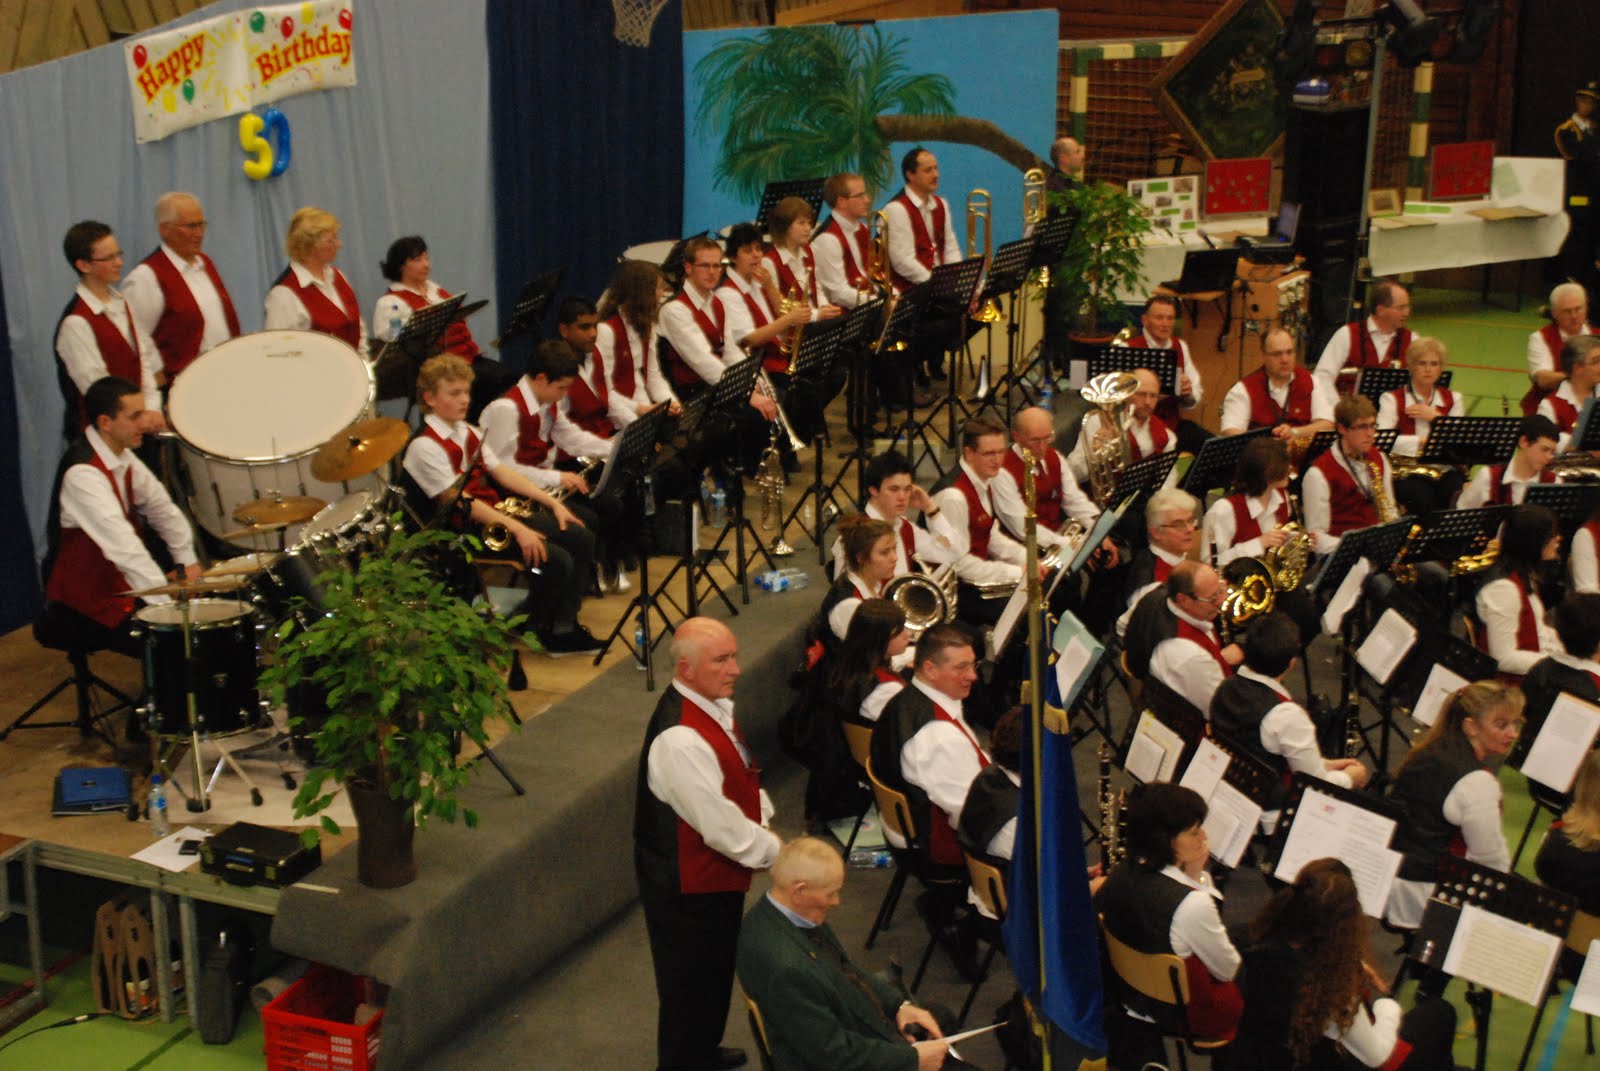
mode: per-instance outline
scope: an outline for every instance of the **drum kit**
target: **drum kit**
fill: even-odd
[[[208,810],[210,789],[226,764],[246,783],[254,805],[263,803],[260,791],[219,740],[255,730],[267,721],[267,704],[257,689],[261,635],[292,614],[321,610],[318,577],[331,568],[350,567],[387,531],[389,506],[398,497],[386,468],[408,443],[411,431],[403,420],[371,416],[375,392],[372,370],[354,349],[337,339],[311,332],[269,331],[235,338],[198,357],[175,382],[168,398],[168,416],[176,441],[176,464],[166,470],[174,498],[214,541],[246,552],[218,561],[199,577],[126,593],[134,597],[168,596],[172,601],[144,606],[134,616],[144,644],[145,724],[158,743],[156,766],[175,785],[169,760],[185,742],[192,748],[194,793],[184,793],[189,811]],[[207,782],[200,757],[202,742],[211,743],[222,755]],[[325,721],[326,710],[296,710],[291,696],[291,714]],[[278,548],[263,551],[261,540],[271,538]]]

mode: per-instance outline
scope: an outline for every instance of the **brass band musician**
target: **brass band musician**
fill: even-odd
[[[1284,328],[1272,328],[1262,338],[1262,365],[1230,388],[1224,398],[1220,417],[1221,434],[1228,435],[1269,427],[1274,436],[1304,444],[1316,433],[1333,427],[1334,392],[1330,387],[1297,363],[1297,344],[1293,335]]]
[[[1316,459],[1301,482],[1306,529],[1314,535],[1316,552],[1330,555],[1338,546],[1340,536],[1347,532],[1394,520],[1398,516],[1394,505],[1392,473],[1387,457],[1374,449],[1377,426],[1376,412],[1370,400],[1360,395],[1349,395],[1334,408],[1338,439]]]
[[[1560,356],[1561,368],[1566,378],[1539,402],[1536,413],[1551,419],[1561,433],[1557,448],[1564,452],[1568,447],[1571,434],[1575,429],[1579,415],[1586,403],[1600,393],[1600,338],[1590,335],[1578,335],[1563,343]]]
[[[1394,454],[1414,459],[1421,454],[1434,420],[1442,416],[1464,416],[1464,398],[1458,393],[1439,385],[1446,358],[1445,346],[1439,339],[1419,336],[1414,339],[1405,354],[1410,376],[1408,384],[1382,395],[1378,408],[1378,426],[1380,430],[1394,429],[1398,433],[1393,450]],[[1394,481],[1397,504],[1410,514],[1421,515],[1436,509],[1447,509],[1461,489],[1463,477],[1458,469],[1451,468],[1397,476]]]
[[[1128,442],[1127,459],[1132,462],[1180,449],[1180,438],[1172,424],[1158,415],[1161,399],[1159,380],[1151,370],[1140,368],[1131,373],[1138,381],[1138,387],[1125,404],[1126,436]],[[1073,476],[1081,484],[1089,479],[1089,467],[1085,447],[1093,449],[1118,431],[1107,424],[1098,408],[1084,415],[1081,433],[1067,460]]]
[[[1510,461],[1506,464],[1481,466],[1468,482],[1457,501],[1457,508],[1464,509],[1476,508],[1487,504],[1504,505],[1521,505],[1529,484],[1557,482],[1558,477],[1547,468],[1556,455],[1560,431],[1547,417],[1535,415],[1524,418],[1520,424],[1517,446]]]
[[[1530,387],[1521,401],[1523,415],[1534,415],[1540,401],[1558,387],[1566,377],[1560,366],[1560,356],[1563,344],[1569,339],[1593,333],[1588,322],[1588,298],[1585,288],[1577,282],[1567,281],[1555,286],[1550,293],[1548,311],[1551,322],[1540,329],[1530,333],[1527,346],[1527,359]]]

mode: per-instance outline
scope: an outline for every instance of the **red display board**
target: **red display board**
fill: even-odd
[[[1431,148],[1427,200],[1468,199],[1487,199],[1491,194],[1494,153],[1494,141],[1485,140],[1470,142],[1436,145]]]
[[[1206,161],[1204,176],[1204,213],[1206,217],[1225,215],[1267,215],[1270,209],[1271,158],[1218,159]]]

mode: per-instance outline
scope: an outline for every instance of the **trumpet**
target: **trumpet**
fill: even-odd
[[[534,514],[534,506],[530,499],[517,496],[508,496],[492,504],[495,510],[508,517],[518,520],[526,520]],[[513,542],[508,525],[501,523],[487,525],[482,534],[484,548],[496,554],[507,550]]]
[[[967,252],[968,258],[980,255],[977,237],[980,228],[982,233],[982,257],[987,265],[992,255],[992,241],[991,220],[992,198],[986,189],[978,188],[969,192],[966,205]],[[972,318],[981,323],[994,323],[1001,319],[1002,315],[994,298],[990,297]],[[987,392],[980,389],[979,395]]]
[[[580,467],[577,471],[577,475],[587,483],[591,482],[593,477],[604,464],[604,459],[593,458],[586,456],[580,456],[575,459]],[[548,492],[550,497],[558,501],[562,500],[571,492],[567,486],[563,485]],[[521,517],[529,514],[512,514]],[[512,499],[521,502],[526,500]]]
[[[777,445],[777,440],[780,434],[786,439],[789,447],[797,456],[807,448],[807,444],[794,433],[792,425],[787,417],[778,394],[764,367],[757,374],[756,385],[757,391],[772,400],[777,414],[773,422],[773,446]]]
[[[789,372],[793,372],[795,359],[799,353],[800,343],[805,326],[804,322],[780,333],[774,341],[778,351],[790,358]],[[797,287],[793,287],[778,300],[775,315],[780,318],[799,308],[810,306]]]

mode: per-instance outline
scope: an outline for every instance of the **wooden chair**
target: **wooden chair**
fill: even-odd
[[[757,1003],[741,987],[740,992],[747,1009],[747,1016],[752,1035],[755,1039],[763,1071],[773,1071],[773,1056],[770,1041],[764,1023],[764,1019]]]
[[[1175,954],[1155,954],[1138,952],[1115,937],[1106,929],[1103,914],[1100,918],[1100,930],[1112,970],[1128,988],[1150,1000],[1174,1007],[1174,1017],[1182,1026],[1177,1038],[1176,1051],[1180,1068],[1187,1071],[1187,1052],[1198,1055],[1213,1056],[1229,1045],[1228,1040],[1195,1038],[1187,1027],[1187,1007],[1190,997],[1188,981],[1183,960]]]
[[[963,851],[970,884],[987,915],[980,930],[980,938],[989,946],[979,966],[978,976],[972,983],[959,1013],[956,1026],[959,1031],[964,1025],[981,987],[986,980],[995,955],[1003,949],[1002,925],[1007,913],[1005,877],[998,866],[970,852]]]
[[[1518,1071],[1524,1071],[1529,1060],[1546,1005],[1551,997],[1557,993],[1562,979],[1576,985],[1577,974],[1567,968],[1575,962],[1580,970],[1583,959],[1588,953],[1591,942],[1600,938],[1600,917],[1581,911],[1576,911],[1564,943],[1571,956],[1563,954],[1549,987],[1537,1008],[1518,1065]],[[1595,1053],[1592,1017],[1585,1015],[1586,1053],[1591,1056]]]
[[[1118,666],[1129,700],[1129,717],[1119,744],[1119,752],[1126,756],[1142,710],[1143,690],[1143,682],[1134,676],[1129,665],[1127,651],[1124,649],[1118,652]]]
[[[870,745],[873,730],[871,726],[847,721],[843,721],[841,725],[846,744],[853,760],[862,771],[865,778],[870,751]],[[870,799],[863,807],[856,819],[844,849],[845,855],[848,858],[866,816],[873,806]]]
[[[914,868],[918,844],[916,826],[911,814],[909,801],[905,794],[884,784],[874,773],[869,754],[864,765],[884,829],[897,834],[907,846],[903,849],[892,849],[896,862],[895,873],[882,901],[865,943],[865,948],[872,949],[878,933],[889,925],[904,887]]]

